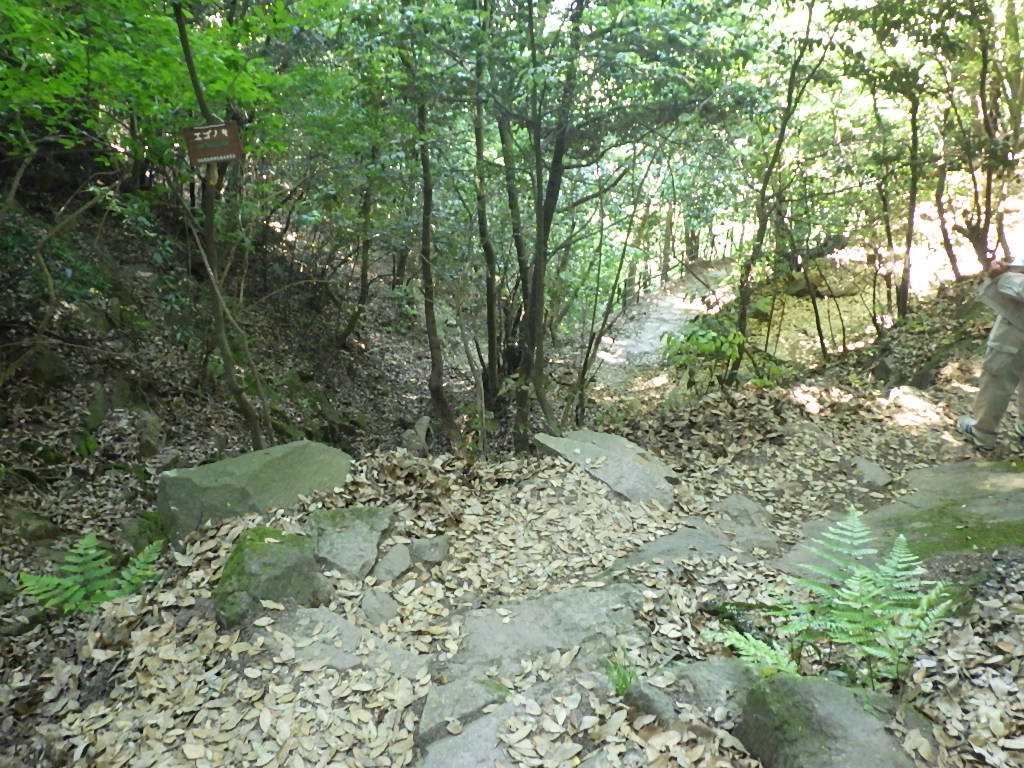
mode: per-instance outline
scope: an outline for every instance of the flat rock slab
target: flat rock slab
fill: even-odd
[[[329,446],[303,440],[273,447],[189,469],[175,469],[163,473],[158,477],[157,513],[165,521],[170,539],[180,538],[207,522],[294,505],[300,496],[320,490],[328,490],[345,483],[352,459],[345,453]]]
[[[634,502],[656,502],[667,510],[675,503],[673,486],[680,481],[671,468],[651,453],[629,440],[620,436],[584,430],[569,432],[565,437],[557,437],[539,432],[534,439],[543,450],[571,461],[627,499]]]
[[[491,768],[524,764],[510,753],[505,740],[511,734],[505,725],[513,716],[524,717],[529,705],[539,706],[542,711],[550,711],[557,705],[568,709],[569,730],[575,730],[583,716],[594,714],[589,704],[588,689],[594,689],[607,692],[607,681],[602,673],[581,673],[560,676],[532,687],[522,694],[513,694],[495,710],[481,715],[464,726],[460,734],[454,735],[447,734],[427,746],[422,761],[418,764],[420,768]],[[570,743],[566,737],[566,743],[554,744],[542,764],[559,767],[577,765],[583,745]]]
[[[779,541],[771,526],[771,516],[763,505],[746,496],[739,494],[732,494],[715,505],[723,517],[717,527],[732,541],[734,545],[750,554],[755,548],[775,553],[779,550]]]
[[[459,650],[449,663],[451,677],[484,677],[490,667],[518,669],[520,660],[531,659],[554,650],[565,651],[586,644],[588,653],[601,654],[613,649],[615,635],[632,626],[636,609],[642,600],[639,588],[628,584],[616,584],[599,588],[575,588],[496,608],[479,609],[468,614],[463,625],[463,636]]]
[[[915,492],[864,515],[863,520],[878,534],[883,551],[899,533],[904,534],[912,551],[923,559],[955,551],[985,553],[1008,546],[1024,546],[1024,467],[1008,462],[958,462],[912,471],[905,479]],[[801,565],[821,562],[806,547],[798,546],[774,563],[784,572],[806,575]],[[816,539],[842,516],[813,521],[804,528],[804,539]]]
[[[448,736],[447,725],[453,721],[467,723],[477,718],[488,705],[504,703],[510,692],[500,684],[485,678],[475,679],[458,679],[448,684],[432,686],[427,696],[418,726],[417,743],[428,744]]]
[[[396,675],[413,678],[429,667],[430,657],[413,653],[389,644],[377,636],[325,608],[304,608],[283,614],[271,613],[274,623],[263,631],[269,648],[280,655],[287,647],[298,663],[320,664],[342,671],[356,667],[379,667],[387,664]]]
[[[748,562],[752,560],[748,547],[727,535],[720,529],[714,529],[701,517],[680,517],[680,528],[674,532],[660,537],[649,542],[634,552],[619,559],[606,571],[605,575],[617,573],[631,566],[660,561],[670,563],[675,559],[698,557],[714,559],[720,557],[734,557],[741,562]]]

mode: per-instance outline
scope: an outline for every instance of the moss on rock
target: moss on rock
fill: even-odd
[[[245,532],[240,536],[226,562],[212,595],[218,619],[224,627],[237,626],[261,610],[260,600],[271,600],[287,604],[318,605],[326,595],[326,583],[320,573],[314,555],[313,539],[264,526]]]

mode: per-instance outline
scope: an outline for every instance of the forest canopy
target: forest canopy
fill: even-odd
[[[295,0],[199,2],[0,0],[0,146],[5,218],[18,206],[54,225],[84,209],[103,210],[149,238],[154,264],[185,260],[217,297],[211,312],[227,385],[259,446],[274,430],[259,389],[245,380],[246,355],[235,321],[268,295],[303,296],[338,329],[330,343],[343,347],[359,336],[373,292],[384,290],[397,311],[420,306],[431,359],[429,387],[435,410],[450,437],[467,428],[448,400],[444,356],[462,348],[480,401],[475,426],[507,417],[523,446],[533,421],[582,423],[599,343],[620,310],[638,296],[707,262],[728,264],[733,299],[714,322],[712,352],[727,355],[720,384],[769,375],[771,330],[752,332],[767,286],[803,282],[811,296],[827,296],[813,270],[840,251],[862,264],[869,321],[849,333],[881,333],[911,312],[912,252],[923,210],[935,221],[953,274],[1013,255],[1004,232],[1021,153],[1023,76],[1018,9],[1013,0],[775,2],[768,0],[530,1]],[[73,286],[42,244],[3,266],[27,299],[2,320],[26,348]],[[196,168],[188,164],[183,131],[210,122],[235,121],[244,140],[244,160]],[[573,372],[561,402],[552,401],[547,368],[554,348]],[[819,353],[827,358],[850,341],[824,329],[815,303]],[[689,361],[696,336],[675,339]],[[16,354],[0,382],[16,373]]]

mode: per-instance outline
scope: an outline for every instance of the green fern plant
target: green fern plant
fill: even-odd
[[[90,612],[106,601],[136,592],[143,583],[157,576],[154,566],[163,548],[164,542],[160,540],[150,543],[118,571],[111,563],[112,553],[101,545],[96,535],[91,532],[74,544],[65,554],[56,574],[37,575],[26,573],[19,574],[23,592],[33,597],[48,608],[58,608],[65,613]]]
[[[783,599],[777,606],[754,606],[764,613],[781,617],[784,621],[774,629],[779,644],[733,628],[717,633],[714,638],[734,648],[741,657],[758,665],[796,673],[807,652],[827,669],[840,672],[851,682],[877,687],[881,681],[900,681],[905,675],[914,652],[925,641],[953,606],[944,583],[927,580],[919,558],[911,552],[903,535],[897,536],[889,552],[874,565],[865,559],[878,554],[873,533],[853,509],[847,517],[831,527],[808,548],[829,564],[803,566],[818,578],[792,579],[792,583],[807,589],[813,600],[803,603]]]

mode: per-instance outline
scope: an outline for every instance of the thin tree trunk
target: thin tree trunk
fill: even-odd
[[[424,319],[430,357],[430,367],[428,386],[434,408],[445,432],[454,446],[458,444],[459,437],[454,415],[446,394],[443,377],[443,356],[435,309],[435,292],[432,261],[433,257],[432,245],[433,182],[430,152],[427,142],[428,115],[426,105],[422,100],[417,105],[417,132],[420,140],[419,155],[421,170],[421,236],[420,259],[422,287],[424,299]]]
[[[813,44],[810,32],[814,16],[813,12],[814,2],[808,4],[805,33],[800,39],[797,51],[788,71],[785,104],[781,113],[771,154],[761,174],[755,206],[756,228],[750,252],[741,263],[737,296],[738,315],[737,320],[737,329],[743,338],[740,351],[727,374],[728,379],[734,379],[746,353],[746,336],[753,288],[751,281],[753,269],[763,256],[770,215],[769,206],[769,192],[772,178],[781,163],[791,121],[808,85],[825,61],[832,44],[831,38],[818,59],[810,68],[805,68],[804,59]],[[803,81],[799,80],[803,72]]]
[[[358,294],[356,304],[340,336],[339,345],[344,346],[360,324],[368,303],[370,282],[369,271],[372,249],[371,219],[374,202],[374,194],[372,174],[378,158],[378,149],[375,145],[371,149],[370,160],[367,170],[368,176],[361,195],[360,208],[360,240],[358,246],[359,263],[360,267]]]
[[[665,284],[669,281],[671,264],[671,256],[673,252],[674,230],[674,219],[675,213],[674,204],[670,204],[666,216],[665,224],[664,228],[660,262],[661,283]]]
[[[215,299],[214,318],[215,336],[223,363],[225,383],[248,427],[254,450],[259,450],[265,446],[264,432],[262,420],[239,383],[236,374],[236,362],[229,342],[226,325],[227,309],[219,282],[215,208],[218,191],[219,171],[218,163],[206,164],[207,175],[202,186],[202,203],[203,217],[201,253]],[[197,102],[205,120],[212,124],[218,121],[207,105],[189,44],[185,19],[180,3],[174,3],[173,10],[184,59],[189,72]]]
[[[516,401],[515,441],[518,448],[526,448],[529,441],[530,401],[527,385],[531,386],[543,413],[548,430],[558,431],[553,413],[547,400],[543,377],[545,361],[543,330],[545,303],[545,281],[551,232],[565,171],[565,157],[568,150],[572,105],[575,99],[580,36],[579,24],[587,0],[576,0],[570,8],[568,20],[572,42],[569,47],[573,59],[563,81],[558,104],[555,111],[556,119],[553,129],[552,150],[545,184],[542,133],[542,116],[535,96],[531,119],[531,131],[534,165],[534,193],[536,229],[529,295],[523,326],[523,344],[520,383]],[[535,35],[535,21],[531,5],[530,14],[531,55],[536,63],[538,50]]]
[[[940,124],[938,140],[938,166],[936,172],[935,205],[944,249],[956,281],[960,281],[962,277],[959,269],[957,257],[952,243],[945,204],[947,173],[947,168],[945,152],[945,132],[948,121],[949,110],[948,107]]]
[[[497,259],[488,224],[485,166],[484,152],[485,148],[482,82],[485,69],[485,62],[482,51],[477,54],[475,65],[476,88],[473,119],[475,151],[475,195],[478,232],[484,257],[485,273],[487,356],[483,373],[485,407],[491,411],[495,410],[500,382],[498,372],[499,357],[497,291]]]
[[[920,171],[920,134],[919,123],[920,101],[917,95],[913,94],[910,98],[911,103],[910,114],[911,131],[910,174],[908,197],[908,209],[901,277],[897,290],[897,317],[903,317],[909,314],[909,304],[911,265],[911,253],[914,234]]]

